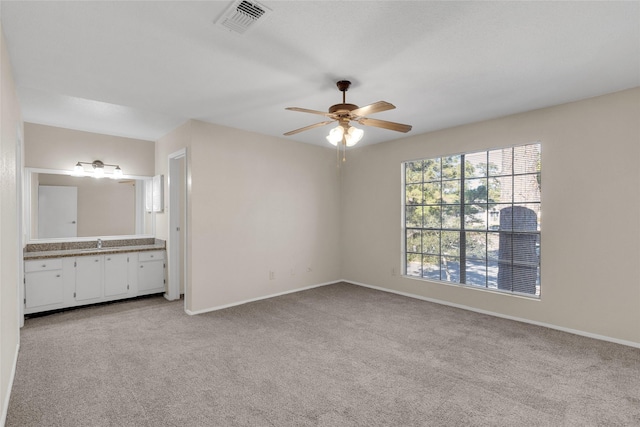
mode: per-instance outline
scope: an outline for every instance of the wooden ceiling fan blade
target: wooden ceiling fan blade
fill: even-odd
[[[404,132],[404,133],[408,132],[412,129],[411,125],[402,124],[398,123],[381,120],[368,118],[362,118],[357,121],[363,125],[377,127],[400,132]]]
[[[334,121],[323,121],[325,122],[321,122],[314,124],[308,126],[284,133],[285,136],[289,136],[295,134],[318,127],[320,127],[329,124],[334,123]]]
[[[287,107],[286,110],[302,112],[308,113],[321,115],[329,117],[331,117],[330,113],[321,111],[308,109],[296,107]]]
[[[350,112],[352,115],[357,116],[363,117],[375,113],[397,108],[392,104],[385,101],[380,101],[361,107]]]

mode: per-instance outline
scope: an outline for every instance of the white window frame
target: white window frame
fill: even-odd
[[[541,199],[540,195],[541,191],[541,143],[537,141],[530,143],[501,148],[495,148],[428,158],[403,161],[401,165],[402,187],[402,273],[403,277],[472,288],[534,298],[540,298],[541,292],[541,273],[540,254],[541,230],[540,225]],[[485,228],[465,229],[465,212],[463,208],[472,204],[465,204],[464,185],[478,177],[472,177],[468,178],[464,176],[464,166],[462,162],[458,178],[446,179],[441,175],[437,180],[428,179],[423,175],[420,182],[413,181],[407,182],[407,164],[419,162],[440,161],[444,159],[460,156],[461,160],[468,157],[486,154],[487,158],[486,167],[488,172],[491,168],[488,154],[511,149],[512,155],[511,164],[512,168],[509,173],[486,173],[487,185],[486,215]],[[506,260],[502,258],[507,251],[501,251],[497,257],[489,255],[489,244],[485,245],[485,279],[484,284],[478,283],[462,282],[467,274],[466,251],[465,237],[469,233],[477,233],[477,236],[485,235],[484,241],[488,242],[490,237],[495,240],[495,236],[508,242],[516,242],[507,239],[521,239],[517,242],[526,242],[526,249],[522,251],[528,258],[524,261],[517,260],[510,248],[511,260]],[[529,229],[518,229],[517,226],[510,230],[492,228],[489,210],[490,205],[509,207],[526,205],[533,208],[536,218],[535,230],[531,229],[532,225],[523,222]],[[440,182],[440,187],[445,182],[460,182],[459,202],[447,204],[442,200],[444,193],[440,193],[441,199],[439,203],[429,203],[423,200],[416,204],[407,203],[407,192],[408,186],[421,185]],[[441,220],[439,227],[428,227],[424,217],[420,226],[408,226],[407,221],[408,208],[430,208],[440,206]],[[490,200],[489,191],[489,180],[492,178],[505,179],[510,177],[512,181],[510,201],[500,200]],[[521,201],[514,194],[516,186],[512,183],[518,176],[530,181],[534,175],[537,182],[537,193]],[[530,161],[524,172],[515,170],[516,154],[528,149],[537,150],[538,158],[534,173]],[[459,251],[457,257],[443,254],[442,249],[442,232],[450,233],[451,236],[459,235],[458,241]],[[460,214],[455,221],[460,221],[460,226],[456,228],[445,228],[444,223],[444,206],[460,207]],[[457,258],[459,262],[456,280],[451,280],[451,275],[443,280],[442,276],[443,266],[442,258]],[[511,289],[502,289],[507,281],[502,279],[500,287],[497,282],[497,274],[495,282],[489,280],[490,272],[492,278],[496,270],[495,263],[505,270],[509,270],[513,276]],[[440,263],[438,277],[427,277],[424,269],[425,265],[425,257],[433,259],[437,257]],[[425,250],[424,238],[426,234],[433,236],[438,232],[439,246],[436,255]],[[420,251],[408,251],[408,235],[411,230],[421,232]],[[411,254],[420,255],[420,269],[410,274],[408,270],[410,268],[408,260]],[[523,292],[513,288],[513,283],[519,286],[520,281],[528,284]],[[535,292],[531,287],[531,275],[535,267]],[[531,253],[531,246],[535,240],[535,259]],[[505,243],[503,248],[514,247],[515,243]],[[512,213],[517,211],[513,209],[505,213]],[[482,261],[469,257],[473,261]],[[512,216],[511,223],[515,222]],[[490,261],[493,266],[489,267]],[[533,221],[530,215],[529,220]]]

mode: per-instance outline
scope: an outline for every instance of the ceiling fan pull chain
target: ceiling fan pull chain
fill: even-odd
[[[342,162],[346,162],[346,137],[343,136],[343,155]]]

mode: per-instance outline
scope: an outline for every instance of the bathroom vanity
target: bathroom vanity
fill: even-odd
[[[166,274],[165,242],[152,239],[106,240],[100,249],[95,241],[89,241],[39,244],[27,245],[24,255],[24,313],[28,314],[122,299],[151,294],[165,292]]]
[[[118,179],[98,179],[88,176],[75,176],[69,171],[26,168],[24,177],[25,199],[24,206],[27,243],[24,249],[24,261],[23,314],[30,314],[165,292],[166,282],[166,262],[165,241],[155,239],[155,215],[149,203],[151,177],[128,176]]]

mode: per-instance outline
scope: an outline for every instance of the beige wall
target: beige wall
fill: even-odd
[[[155,165],[154,158],[155,143],[151,141],[127,138],[68,129],[29,123],[25,123],[25,167],[40,168],[71,171],[78,161],[89,162],[100,160],[105,163],[119,165],[125,175],[153,176]]]
[[[343,234],[342,243],[343,262],[342,275],[344,279],[487,311],[634,343],[640,343],[640,283],[636,269],[640,263],[640,127],[640,87],[631,90],[507,117],[410,137],[388,143],[351,150],[344,172],[342,199]],[[542,295],[540,300],[517,297],[392,275],[392,269],[399,273],[402,259],[401,161],[528,143],[539,140],[542,145],[542,232],[541,273]]]
[[[165,172],[167,155],[188,143],[189,154],[187,163],[190,179],[190,197],[188,231],[190,237],[187,294],[187,308],[195,312],[336,280],[340,278],[339,242],[339,173],[332,150],[192,120],[158,142],[158,163]],[[269,279],[269,271],[274,271],[275,279]]]
[[[18,302],[18,292],[20,279],[18,254],[19,254],[18,232],[19,226],[17,212],[17,135],[23,132],[22,121],[13,78],[9,56],[6,47],[3,33],[0,26],[0,165],[0,332],[0,405],[2,405],[0,424],[4,424],[10,391],[15,359],[19,343]]]
[[[194,121],[191,160],[191,205],[192,310],[198,310],[277,293],[339,279],[339,176],[333,151],[325,148],[298,143],[215,125]],[[269,280],[269,271],[275,272],[275,280]]]

